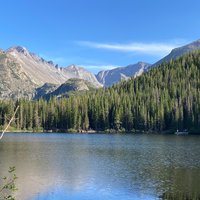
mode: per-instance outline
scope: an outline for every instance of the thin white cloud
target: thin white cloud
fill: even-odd
[[[79,66],[89,70],[89,71],[96,72],[103,70],[108,70],[120,67],[122,66],[113,65],[109,64],[97,64],[97,63],[101,63],[98,61],[85,59],[80,57],[73,57],[69,58],[59,57],[52,57],[48,56],[45,54],[40,54],[40,56],[47,60],[51,60],[55,63],[53,64],[57,64],[57,63],[62,66],[68,66],[74,63]],[[81,63],[85,63],[86,64],[81,64]],[[95,63],[96,63],[96,64],[92,64]]]
[[[180,46],[181,44],[176,42],[166,43],[142,43],[136,42],[124,44],[115,43],[101,43],[86,41],[80,41],[76,43],[80,44],[79,45],[88,47],[92,48],[110,50],[115,51],[128,52],[144,54],[153,55],[158,55],[156,56],[164,55],[168,53],[173,49]]]
[[[121,66],[111,65],[78,65],[81,67],[85,68],[89,70],[108,70],[120,67]]]

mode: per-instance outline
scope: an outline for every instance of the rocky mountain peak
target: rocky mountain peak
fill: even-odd
[[[193,46],[196,47],[194,46],[199,47],[200,46],[200,39],[199,39],[185,46]]]
[[[125,67],[119,67],[114,69],[108,70],[104,70],[99,72],[96,76],[97,80],[106,87],[112,86],[113,84],[117,83],[121,80],[127,80],[131,77],[134,77],[139,76],[143,73],[146,72],[150,65],[150,64],[143,62],[137,62],[139,63],[129,65]]]
[[[24,47],[20,46],[15,46],[10,48],[6,51],[10,53],[15,52],[21,53],[25,55],[29,55],[30,54],[28,50]]]
[[[82,67],[80,67],[76,65],[73,64],[65,68],[63,68],[63,71],[66,72],[72,76],[69,78],[76,78],[86,80],[92,83],[98,88],[98,87],[102,87],[102,84],[99,83],[94,74],[93,74],[84,68]]]
[[[21,57],[25,57],[23,56],[27,57],[27,59],[31,60],[35,60],[34,61],[39,63],[40,62],[44,64],[47,64],[52,66],[55,67],[55,63],[54,65],[53,61],[47,61],[43,58],[36,54],[28,51],[27,48],[26,48],[22,46],[16,46],[12,47],[7,50],[5,50],[7,51],[5,52],[10,54],[16,58],[20,58],[25,59]]]
[[[191,43],[184,46],[173,49],[170,53],[171,54],[169,54],[151,66],[152,67],[158,66],[160,64],[164,62],[169,62],[170,60],[174,60],[181,56],[183,56],[185,54],[192,52],[196,50],[200,50],[200,39],[197,40]]]
[[[144,66],[148,64],[149,63],[147,63],[140,61],[139,62],[135,64],[139,65]]]
[[[53,65],[54,65],[53,61],[47,61],[48,64]],[[59,65],[55,65],[55,67],[57,66]]]
[[[79,69],[79,67],[77,65],[73,64],[67,67],[67,68],[72,71],[78,71]]]
[[[78,76],[81,70],[81,68],[74,64],[71,65],[67,67],[66,68],[65,70],[69,71],[75,75]]]
[[[200,48],[200,39],[198,40],[197,40],[191,43],[184,46],[173,49],[171,52],[172,53],[179,51],[181,51],[182,54],[182,52],[186,53],[184,52],[189,52]]]
[[[136,64],[142,65],[145,64],[144,62],[140,61]]]

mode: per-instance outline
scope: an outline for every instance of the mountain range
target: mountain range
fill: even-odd
[[[30,52],[25,48],[20,46],[16,46],[5,50],[0,50],[0,99],[15,99],[24,97],[30,99],[37,99],[43,97],[48,98],[52,96],[67,96],[67,93],[71,91],[80,91],[103,87],[109,87],[122,80],[128,80],[129,78],[139,76],[144,73],[164,62],[176,59],[181,56],[187,53],[200,49],[200,40],[198,40],[182,47],[180,47],[172,50],[170,54],[152,65],[144,62],[140,62],[123,67],[116,68],[111,70],[100,71],[96,76],[90,72],[83,68],[75,65],[71,65],[67,67],[61,67],[55,64],[51,61],[47,61],[41,57],[35,54]]]
[[[67,80],[75,78],[85,80],[89,82],[96,88],[102,87],[103,86],[99,83],[94,75],[85,69],[74,65],[71,65],[65,68],[54,64],[52,61],[47,61],[42,58],[34,53],[30,53],[26,48],[18,46],[7,49],[6,51],[0,51],[0,71],[1,69],[0,78],[0,97],[4,99],[5,98],[12,98],[14,99],[24,97],[29,99],[34,98],[37,93],[38,88],[42,87],[45,84],[55,84],[59,86],[67,81]]]
[[[108,70],[100,71],[96,76],[97,80],[106,87],[112,86],[113,84],[117,83],[121,80],[126,80],[132,77],[133,75],[134,77],[138,76],[147,71],[147,70],[151,65],[147,63],[141,62],[139,62],[136,64],[129,65],[125,67],[121,67],[110,70]]]

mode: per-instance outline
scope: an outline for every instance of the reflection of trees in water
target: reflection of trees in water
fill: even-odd
[[[95,149],[95,155],[100,155],[104,158],[109,154],[109,169],[105,172],[104,172],[109,179],[115,187],[119,186],[123,187],[126,183],[126,189],[130,189],[130,191],[135,191],[141,194],[144,193],[150,193],[162,199],[189,199],[200,199],[200,170],[198,160],[197,162],[198,155],[191,153],[187,153],[185,146],[181,146],[183,149],[183,151],[177,151],[175,145],[168,147],[167,145],[168,143],[164,141],[160,147],[161,148],[153,148],[152,145],[149,149],[146,147],[141,151],[140,147],[132,149],[128,149],[128,145],[125,149],[117,146],[113,152],[113,148],[107,149]],[[102,159],[100,165],[101,165],[103,161]],[[105,166],[108,165],[104,162]],[[167,147],[163,146],[166,144]]]
[[[200,200],[200,195],[196,194],[188,194],[183,192],[179,192],[175,193],[166,192],[164,193],[160,196],[160,199],[167,200]]]
[[[149,174],[150,178],[156,182],[156,188],[158,196],[162,199],[168,200],[195,200],[199,199],[200,200],[200,192],[199,188],[200,184],[200,169],[196,169],[188,168],[190,169],[182,168],[171,168],[161,167],[157,170],[149,170]]]
[[[88,191],[93,194],[103,190],[112,192],[112,195],[124,193],[146,197],[145,195],[158,198],[163,199],[200,199],[200,193],[199,188],[200,182],[199,141],[195,139],[195,145],[191,145],[190,137],[179,137],[175,138],[171,136],[164,137],[160,136],[130,136],[110,135],[106,136],[90,135],[71,135],[60,137],[52,135],[44,136],[40,134],[36,136],[26,137],[18,135],[11,138],[7,137],[7,141],[1,142],[0,149],[0,177],[7,168],[7,166],[15,164],[18,170],[17,175],[21,178],[16,182],[19,189],[17,194],[20,199],[28,199],[35,195],[45,195],[43,199],[48,195],[53,196],[58,193],[63,196],[68,190],[69,194],[83,192],[83,194]],[[190,144],[190,150],[187,149]],[[61,197],[59,199],[65,199]]]

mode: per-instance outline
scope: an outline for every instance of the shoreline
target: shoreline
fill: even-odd
[[[149,134],[170,135],[174,135],[176,131],[174,130],[156,131],[146,131],[142,130],[128,131],[119,131],[112,129],[107,130],[103,131],[95,130],[80,130],[78,131],[73,129],[65,130],[56,129],[56,130],[21,130],[17,130],[10,128],[12,129],[8,129],[5,133],[29,133],[33,134],[42,133],[55,133],[60,134],[58,133],[71,134]],[[200,135],[200,132],[198,131],[191,130],[188,135]]]
[[[51,134],[49,133],[56,134],[54,133],[59,134],[127,134],[125,135],[130,134],[134,135],[136,134],[155,135],[173,135],[176,133],[172,132],[167,132],[163,131],[159,132],[153,131],[155,132],[143,131],[139,131],[133,132],[129,131],[129,132],[111,131],[110,132],[106,131],[81,131],[83,132],[75,131],[38,131],[22,130],[17,130],[13,131],[10,130],[5,132],[6,133],[26,133],[35,134],[42,133],[47,134],[45,133]],[[194,133],[190,133],[189,135],[194,135]]]

